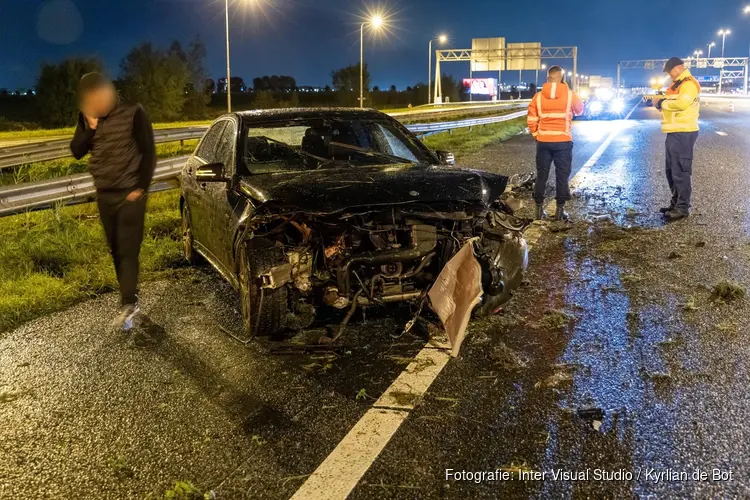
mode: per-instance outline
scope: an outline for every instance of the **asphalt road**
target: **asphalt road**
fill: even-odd
[[[620,131],[587,174],[568,210],[576,221],[566,232],[547,231],[532,252],[528,281],[502,315],[472,324],[460,357],[450,361],[353,491],[350,498],[746,498],[750,493],[750,428],[746,425],[750,354],[747,298],[723,304],[712,297],[711,287],[725,278],[749,284],[750,244],[748,221],[749,107],[738,103],[736,113],[717,103],[704,107],[694,170],[694,212],[689,219],[665,226],[657,211],[669,197],[663,173],[663,139],[654,109],[638,108],[627,122],[577,122],[574,172],[578,172],[613,130]],[[398,336],[407,317],[368,318],[347,331],[344,348],[334,353],[281,353],[268,344],[241,345],[228,335],[239,330],[235,294],[209,268],[186,269],[179,279],[145,285],[143,304],[153,323],[147,329],[149,337],[127,338],[106,328],[117,301],[111,294],[0,334],[0,498],[138,498],[162,494],[177,481],[188,481],[220,498],[289,498],[336,446],[425,343],[419,335]],[[503,173],[533,170],[533,140],[519,136],[457,162]],[[513,479],[480,482],[446,480],[446,471],[507,471]],[[589,472],[588,480],[556,480],[552,471]],[[599,430],[583,410],[603,409]],[[520,480],[520,473],[546,472],[545,480]],[[612,472],[611,480],[597,480],[596,469]],[[713,481],[714,468],[732,478]],[[307,332],[313,340],[321,331]]]

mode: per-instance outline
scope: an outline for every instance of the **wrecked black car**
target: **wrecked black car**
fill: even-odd
[[[459,169],[440,162],[451,155],[431,151],[401,124],[385,114],[370,110],[334,109],[297,109],[232,113],[217,119],[209,128],[181,173],[181,206],[185,259],[193,262],[199,253],[239,291],[245,334],[249,337],[305,328],[311,324],[320,308],[352,309],[361,306],[380,306],[398,302],[421,303],[444,265],[470,240],[481,269],[483,297],[474,314],[487,315],[497,311],[520,283],[527,261],[527,246],[521,234],[528,221],[514,217],[511,211],[500,199],[507,186],[507,177],[479,171]]]

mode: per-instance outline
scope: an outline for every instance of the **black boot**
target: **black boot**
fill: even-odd
[[[547,215],[545,211],[544,212],[543,204],[536,204],[535,216],[535,220],[541,220],[547,218]]]
[[[564,205],[563,205],[558,204],[556,208],[555,215],[555,219],[558,221],[564,221],[568,220],[569,216],[568,215],[564,210]]]

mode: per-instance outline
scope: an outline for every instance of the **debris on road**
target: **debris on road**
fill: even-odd
[[[679,259],[683,257],[683,255],[675,251],[671,251],[673,252],[670,252],[667,258],[671,260],[675,259]]]
[[[683,311],[689,312],[693,312],[698,310],[699,309],[696,305],[696,301],[694,296],[691,296],[682,306]]]
[[[712,293],[712,297],[719,302],[726,302],[744,298],[746,294],[746,290],[745,287],[733,281],[727,280],[722,280],[714,286]]]
[[[527,361],[523,360],[515,351],[511,349],[503,342],[499,341],[499,345],[494,350],[491,357],[495,364],[508,371],[513,371],[525,368],[527,365]]]
[[[542,381],[537,382],[534,387],[535,389],[544,388],[555,388],[562,384],[572,382],[573,378],[572,374],[567,370],[561,370],[548,377]]]
[[[599,431],[602,425],[605,416],[605,412],[602,408],[594,407],[589,407],[587,408],[582,408],[577,411],[577,416],[583,420],[587,421],[595,431]]]
[[[571,315],[561,310],[549,310],[544,315],[540,323],[540,326],[548,330],[558,330],[567,326],[575,318]]]

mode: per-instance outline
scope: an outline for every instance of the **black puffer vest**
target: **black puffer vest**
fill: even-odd
[[[106,117],[100,118],[92,141],[91,156],[89,162],[89,170],[93,177],[97,190],[114,190],[134,188],[138,182],[140,164],[142,156],[138,149],[134,136],[133,129],[134,115],[141,105],[124,105],[119,103]]]

